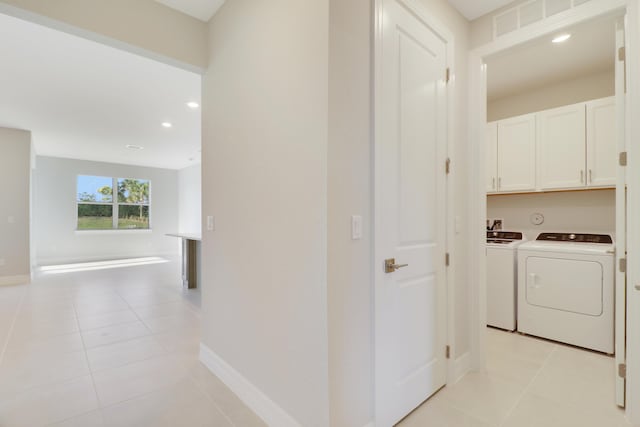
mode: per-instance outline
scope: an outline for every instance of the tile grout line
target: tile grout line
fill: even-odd
[[[171,352],[157,340],[156,335],[146,324],[131,305],[116,291],[114,292],[123,300],[138,319],[145,327],[149,331],[149,335],[144,335],[97,346],[87,349],[82,333],[102,328],[96,328],[84,331],[79,328],[79,317],[76,308],[76,301],[72,302],[74,314],[74,318],[78,324],[78,331],[83,345],[83,349],[96,395],[97,402],[99,406],[98,408],[57,421],[53,424],[46,424],[51,425],[86,415],[95,411],[102,412],[103,408],[108,408],[146,396],[165,388],[164,387],[134,396],[119,402],[114,403],[104,406],[101,402],[95,385],[94,372],[88,359],[88,350],[132,341],[137,339],[150,338],[157,342],[164,352],[164,356],[171,355]],[[180,364],[187,374],[187,379],[202,393],[213,402],[216,408],[229,422],[233,427],[235,425],[212,398],[203,390],[193,375],[189,371],[186,362],[180,361]],[[139,362],[153,359],[161,356],[151,356],[139,361],[124,364],[119,367],[124,366]],[[186,309],[192,314],[196,315],[193,309],[189,307]],[[84,375],[80,375],[65,381],[72,381]],[[180,303],[186,303],[184,297],[180,297]],[[75,334],[73,333],[60,334],[59,336]],[[137,321],[119,323],[118,325],[125,323],[134,323]],[[105,327],[114,326],[115,325],[109,325]]]
[[[546,358],[536,373],[525,387],[516,401],[509,410],[502,421],[498,425],[498,427],[503,427],[506,422],[521,402],[528,391],[532,386],[535,381],[549,362],[551,358],[556,352],[558,348],[558,344],[554,344],[552,350]]]
[[[0,353],[0,365],[2,365],[9,342],[13,335],[18,316],[24,304],[25,298],[26,300],[27,289],[25,289],[20,298],[20,301],[16,310],[14,314],[13,319],[5,340],[4,344]],[[29,285],[24,285],[27,286]]]
[[[227,419],[231,426],[238,427],[224,410],[219,406],[217,401],[204,389],[204,386],[197,381],[192,374],[189,374],[189,379],[195,384],[196,388],[202,392],[213,404],[220,413]],[[202,363],[199,361],[198,359],[198,363]]]
[[[82,332],[80,330],[80,326],[77,313],[75,299],[73,305],[73,309],[75,314],[75,318],[78,325],[79,335],[81,340],[88,369],[95,395],[97,404],[98,404],[98,409],[102,415],[101,409],[102,405],[100,398],[98,394],[95,380],[91,366],[88,356],[87,349]]]
[[[211,401],[216,408],[232,426],[236,427],[236,425],[226,413],[226,412],[222,410],[214,398],[207,393],[207,392],[190,371],[187,365],[181,360],[180,363],[187,373],[188,378],[195,386],[202,393]],[[116,291],[118,294],[125,302],[139,319],[142,324],[149,329],[151,336],[155,335],[144,321],[133,308],[128,304],[130,303]],[[191,304],[186,300],[181,292],[179,301],[182,303],[186,302],[189,306]],[[173,354],[165,346],[161,344],[162,347],[168,355]],[[190,307],[186,307],[192,314],[196,314],[194,310]],[[201,318],[198,315],[198,321],[202,322]],[[198,359],[196,363],[200,363]]]
[[[130,303],[117,291],[115,291],[117,295],[121,298],[133,313],[138,320],[148,331],[150,335],[153,335],[154,333],[139,315]]]

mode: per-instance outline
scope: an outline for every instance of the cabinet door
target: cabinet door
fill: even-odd
[[[540,189],[573,188],[584,187],[586,183],[586,150],[585,127],[585,104],[583,103],[544,111],[538,114],[538,181]]]
[[[536,142],[535,115],[530,114],[499,121],[498,126],[498,190],[502,192],[535,190],[536,186],[535,177],[535,146]]]
[[[615,97],[602,99],[588,102],[587,107],[587,182],[589,186],[614,186],[616,183],[617,169],[617,145],[615,125]]]
[[[486,186],[487,192],[492,193],[497,192],[497,169],[498,147],[497,149],[498,141],[498,135],[497,122],[492,122],[487,124],[487,132],[486,169],[487,167],[486,173],[487,179]]]

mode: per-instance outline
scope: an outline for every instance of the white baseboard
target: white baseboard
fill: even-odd
[[[29,284],[31,280],[31,279],[30,275],[17,275],[15,276],[0,276],[0,286],[4,286],[24,284]]]
[[[301,425],[297,421],[242,375],[205,345],[200,343],[200,361],[215,375],[225,384],[252,410],[270,426],[277,427],[300,427]]]
[[[457,383],[463,377],[471,370],[471,356],[469,352],[468,352],[455,359],[454,365],[453,384]]]

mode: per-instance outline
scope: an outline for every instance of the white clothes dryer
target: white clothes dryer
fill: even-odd
[[[614,279],[615,249],[611,236],[607,235],[567,233],[541,233],[536,240],[523,244],[518,249],[518,330],[523,333],[550,339],[610,354],[614,354]]]
[[[516,330],[516,312],[517,300],[516,296],[517,286],[517,249],[525,240],[522,233],[505,231],[487,231],[486,254],[487,286],[487,325],[511,331]]]

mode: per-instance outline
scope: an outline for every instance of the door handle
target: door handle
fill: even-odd
[[[396,271],[398,269],[408,266],[408,264],[395,264],[395,258],[390,258],[392,259],[386,259],[385,262],[385,273],[392,273]]]

